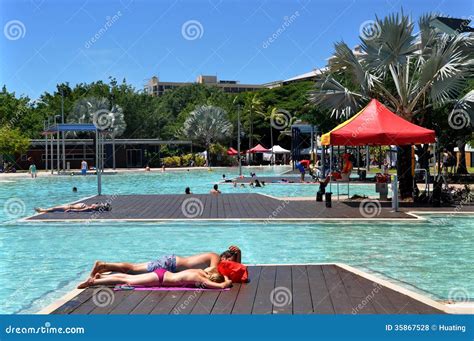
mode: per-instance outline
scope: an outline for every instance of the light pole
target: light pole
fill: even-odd
[[[61,132],[62,146],[62,168],[64,172],[66,168],[65,143],[65,132],[63,131]],[[64,90],[62,86],[61,89],[61,123],[63,124],[65,123],[64,116]]]
[[[60,152],[59,135],[59,128],[57,123],[57,119],[61,117],[60,115],[55,115],[55,123],[57,131],[57,173],[59,176],[60,172],[60,158],[59,160]]]
[[[238,119],[238,133],[237,142],[238,152],[239,170],[239,176],[242,176],[242,170],[241,155],[240,142],[241,134],[240,115],[241,109],[241,105],[239,105],[238,108],[238,113],[237,111],[238,116],[237,121]]]

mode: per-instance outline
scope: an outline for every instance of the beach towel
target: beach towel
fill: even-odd
[[[229,288],[221,289],[207,288],[203,288],[181,287],[168,287],[136,286],[118,285],[114,287],[114,291],[122,291],[126,290],[141,291],[227,291],[231,289]]]

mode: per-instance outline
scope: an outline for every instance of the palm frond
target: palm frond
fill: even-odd
[[[331,110],[331,116],[335,116],[336,118],[343,117],[349,117],[359,109],[364,101],[366,101],[368,98],[361,94],[351,91],[345,87],[330,75],[325,78],[320,79],[316,81],[315,89],[310,94],[310,101],[317,106],[321,106],[324,109]]]

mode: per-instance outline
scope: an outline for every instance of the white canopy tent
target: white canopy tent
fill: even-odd
[[[283,163],[286,163],[288,155],[291,153],[290,150],[285,149],[278,145],[274,145],[270,150],[268,153],[264,153],[262,158],[266,161],[271,161],[271,163],[274,163],[275,155],[281,155],[281,160],[282,158]]]

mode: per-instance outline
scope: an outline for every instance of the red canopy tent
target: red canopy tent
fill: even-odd
[[[435,142],[435,132],[411,123],[392,112],[376,99],[372,99],[369,104],[353,117],[339,125],[328,133],[324,134],[321,139],[321,145],[328,145],[361,146],[364,145],[400,145],[423,144]]]
[[[260,144],[259,144],[254,147],[248,150],[247,153],[264,153],[272,151],[269,149],[267,149]]]
[[[238,151],[231,147],[227,150],[227,155],[231,156],[235,156],[238,155]]]

